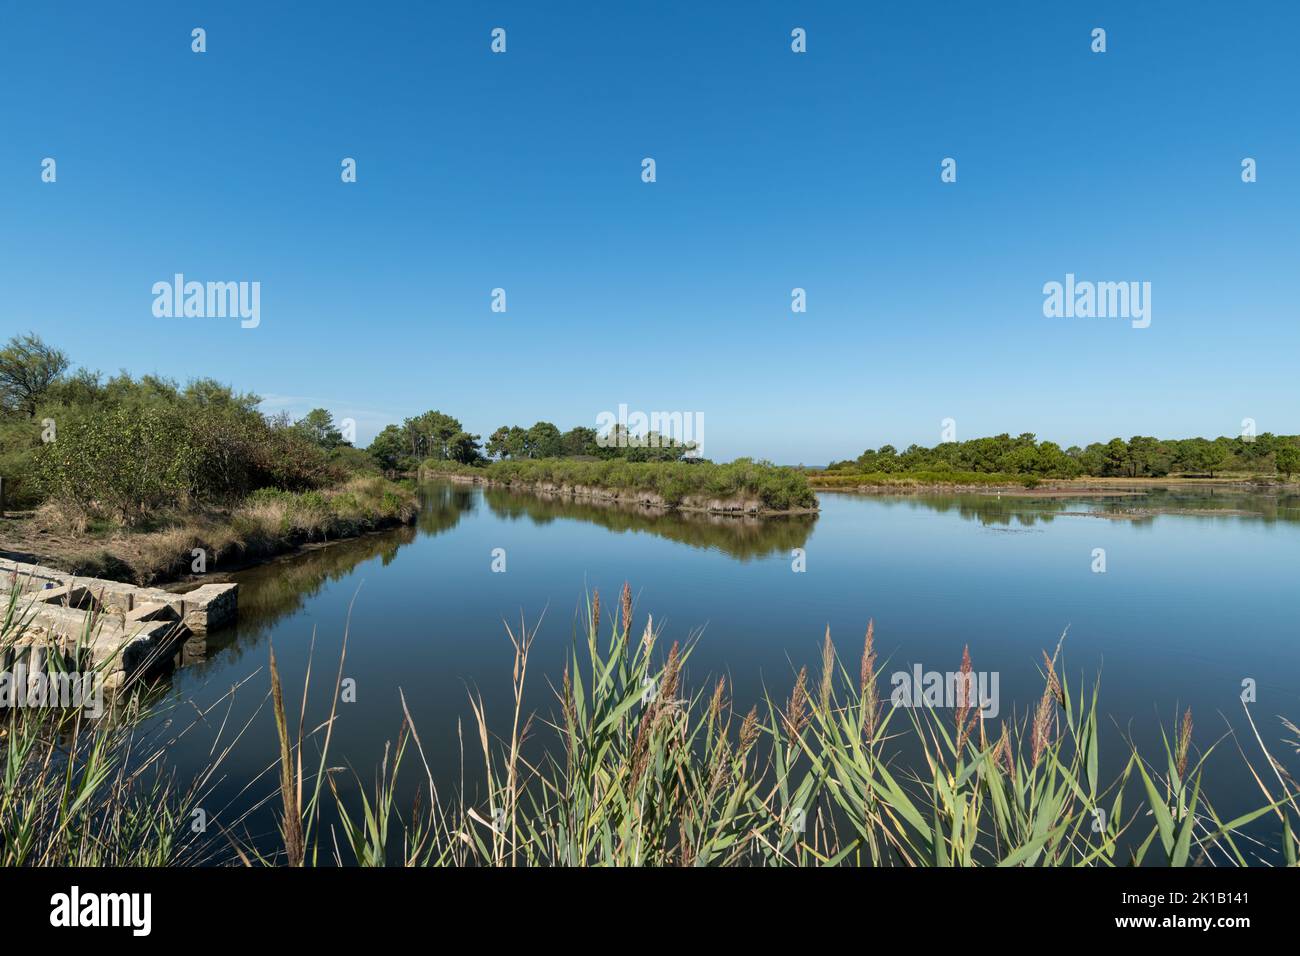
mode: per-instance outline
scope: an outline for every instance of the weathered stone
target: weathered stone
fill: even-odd
[[[234,623],[237,613],[237,584],[207,584],[185,594],[185,608],[182,619],[189,628],[196,633],[206,633]]]
[[[176,610],[172,605],[165,603],[147,603],[138,605],[132,610],[125,613],[124,620],[128,623],[139,621],[170,620],[177,620],[179,616]]]
[[[35,602],[46,604],[56,604],[86,610],[92,609],[97,603],[92,589],[83,584],[69,583],[36,591],[33,598]]]
[[[37,565],[0,559],[0,602],[8,599],[9,592],[18,591],[18,618],[24,622],[23,632],[6,656],[55,653],[88,666],[100,667],[119,684],[174,653],[191,633],[202,633],[234,623],[237,612],[237,584],[207,584],[184,594],[96,579],[81,578]]]

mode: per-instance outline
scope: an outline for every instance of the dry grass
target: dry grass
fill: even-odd
[[[84,514],[52,504],[41,507],[31,520],[30,547],[40,560],[80,574],[150,584],[181,577],[191,572],[195,549],[203,549],[208,571],[282,553],[306,543],[339,539],[413,520],[418,508],[414,492],[379,477],[358,477],[332,489],[294,494],[267,488],[255,493],[233,508],[221,511],[155,514],[148,529],[133,531],[116,528],[87,540],[86,535],[94,529]],[[19,542],[8,542],[11,550],[24,550]]]

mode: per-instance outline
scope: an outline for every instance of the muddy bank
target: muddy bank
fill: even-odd
[[[211,548],[202,532],[191,532],[193,540],[185,540],[178,551],[171,539],[174,531],[121,533],[102,539],[38,529],[29,514],[16,519],[11,516],[0,523],[0,558],[43,565],[67,573],[125,583],[175,589],[198,582],[225,580],[231,573],[413,524],[415,516],[374,519],[368,526],[322,538],[298,532],[267,540],[230,543]],[[208,550],[207,572],[200,574],[191,573],[193,547]],[[165,540],[176,556],[165,564],[158,562],[157,548]]]

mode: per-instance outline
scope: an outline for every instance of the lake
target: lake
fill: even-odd
[[[783,701],[800,666],[816,674],[825,627],[855,673],[868,619],[874,619],[884,697],[897,670],[956,671],[968,645],[976,672],[997,672],[999,719],[1024,717],[1043,693],[1042,660],[1068,630],[1062,653],[1069,680],[1100,678],[1108,735],[1104,779],[1122,770],[1124,735],[1151,749],[1192,705],[1198,746],[1207,746],[1233,726],[1253,746],[1242,712],[1243,681],[1253,681],[1258,699],[1252,713],[1270,747],[1285,735],[1276,715],[1300,719],[1300,656],[1295,609],[1295,576],[1300,563],[1300,498],[1213,492],[1151,494],[1139,497],[884,496],[822,493],[818,516],[748,519],[661,515],[472,486],[425,484],[418,521],[410,527],[324,547],[231,576],[240,583],[238,627],[191,643],[169,686],[173,728],[194,722],[194,714],[246,678],[227,714],[225,702],[171,748],[181,774],[208,764],[213,737],[224,720],[227,740],[249,719],[253,724],[224,765],[209,804],[224,819],[275,788],[273,774],[243,787],[275,761],[274,726],[266,700],[268,648],[272,643],[287,684],[288,710],[295,711],[315,635],[310,716],[327,714],[345,624],[351,619],[344,674],[355,681],[356,701],[342,705],[332,750],[337,765],[349,764],[367,780],[401,725],[400,687],[440,783],[453,788],[462,773],[457,721],[464,721],[470,777],[482,760],[473,750],[467,693],[481,691],[498,729],[508,729],[511,648],[503,622],[539,627],[529,674],[532,704],[544,717],[554,714],[554,693],[586,594],[597,588],[609,613],[625,580],[632,584],[639,627],[649,611],[666,641],[699,639],[685,676],[689,689],[701,690],[726,673],[738,710],[760,701],[764,688]],[[1234,813],[1263,803],[1231,740],[1219,745],[1206,786],[1221,812]],[[258,834],[273,834],[274,822],[264,812],[249,823]],[[504,551],[505,572],[493,572],[494,548]]]

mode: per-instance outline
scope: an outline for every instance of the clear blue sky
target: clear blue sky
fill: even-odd
[[[5,3],[0,21],[0,333],[34,329],[93,369],[221,379],[298,414],[318,404],[358,421],[363,444],[381,425],[433,407],[459,416],[473,432],[544,418],[566,428],[617,408],[703,412],[707,455],[819,463],[883,444],[936,443],[942,418],[956,419],[958,438],[1026,430],[1068,444],[1123,435],[1234,434],[1245,416],[1271,432],[1299,432],[1300,120],[1300,10],[1295,3],[548,3]],[[1041,286],[1070,272],[1083,279],[1152,282],[1152,327],[1138,331],[1121,319],[1045,319]],[[151,286],[181,271],[193,279],[261,282],[261,322],[153,317]],[[342,157],[357,159],[359,183],[339,182]],[[790,289],[807,288],[808,313],[790,313]],[[507,28],[508,53],[491,54],[489,31]],[[506,288],[509,312],[489,311],[491,288]],[[1090,30],[1105,27],[1109,51],[1090,53]],[[808,53],[791,53],[790,30],[808,30]],[[942,158],[958,160],[958,182],[940,183]],[[208,53],[190,52],[194,26],[208,30]],[[1258,183],[1240,182],[1245,156],[1258,160]],[[57,159],[58,182],[41,183],[40,161]],[[640,182],[644,156],[656,158],[658,182]]]

